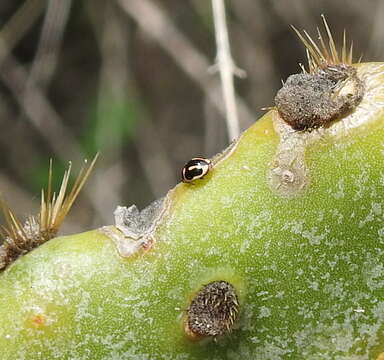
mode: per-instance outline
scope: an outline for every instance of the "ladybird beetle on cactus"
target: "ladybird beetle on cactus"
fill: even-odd
[[[185,164],[182,170],[182,181],[186,183],[189,183],[195,181],[193,180],[201,179],[208,173],[212,166],[210,160],[205,158],[201,158],[197,157],[198,158],[193,158]]]

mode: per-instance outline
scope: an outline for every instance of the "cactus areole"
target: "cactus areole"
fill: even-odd
[[[356,74],[356,69],[351,66],[345,65],[332,65],[319,70],[314,74],[303,73],[290,76],[282,88],[278,92],[275,99],[277,108],[282,119],[288,123],[294,130],[309,130],[318,128],[322,126],[329,126],[332,121],[336,120],[345,114],[353,110],[355,106],[359,103],[363,95],[364,87],[362,82]]]
[[[10,264],[0,275],[0,356],[2,360],[76,359],[109,360],[197,360],[362,359],[383,359],[384,349],[384,63],[365,63],[353,65],[344,51],[340,59],[321,53],[323,58],[312,48],[309,59],[310,71],[290,78],[276,96],[276,106],[241,135],[232,146],[212,160],[212,166],[201,180],[191,183],[180,183],[163,198],[141,211],[134,206],[116,208],[114,225],[84,233],[52,239]],[[308,96],[307,102],[300,98],[300,86]]]

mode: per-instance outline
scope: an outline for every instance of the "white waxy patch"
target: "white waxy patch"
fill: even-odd
[[[141,250],[149,248],[154,241],[153,234],[157,225],[160,221],[168,208],[169,203],[168,198],[162,198],[157,200],[141,211],[134,205],[128,207],[118,206],[114,212],[116,229],[106,226],[99,229],[114,242],[120,255],[124,257],[132,256],[132,255]]]

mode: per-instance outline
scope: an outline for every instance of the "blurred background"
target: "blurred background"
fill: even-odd
[[[55,184],[57,188],[64,170],[71,159],[75,175],[84,159],[93,157],[98,150],[101,154],[94,172],[64,225],[62,232],[78,232],[112,223],[115,206],[137,204],[140,209],[164,194],[180,180],[180,170],[186,161],[195,156],[210,157],[228,145],[228,140],[218,73],[209,71],[215,62],[216,50],[211,4],[208,0],[1,0],[0,5],[0,191],[9,204],[21,218],[38,211],[40,190],[47,182],[49,159],[53,159]],[[384,61],[384,0],[357,1],[353,0],[226,0],[227,16],[232,54],[237,66],[246,71],[248,77],[236,80],[240,125],[242,131],[263,114],[262,107],[272,106],[275,93],[290,74],[300,72],[298,62],[305,62],[305,52],[289,24],[305,29],[316,38],[316,26],[322,27],[320,14],[325,14],[339,45],[345,27],[349,39],[353,39],[355,59],[363,55],[363,61]]]

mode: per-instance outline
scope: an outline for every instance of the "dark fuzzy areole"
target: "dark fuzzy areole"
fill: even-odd
[[[340,64],[326,67],[314,73],[306,73],[291,75],[287,80],[283,87],[279,90],[275,98],[275,104],[281,118],[296,130],[300,130],[309,131],[321,127],[327,127],[335,120],[344,116],[358,104],[363,96],[364,88],[362,81],[357,76],[356,69],[348,65]]]
[[[57,232],[56,231],[48,232],[39,232],[39,228],[38,224],[34,224],[32,228],[27,221],[23,228],[23,236],[17,237],[12,237],[8,236],[3,239],[3,242],[0,246],[0,271],[1,271],[11,264],[18,258],[23,255],[31,251],[35,248],[52,238],[56,236]]]
[[[189,332],[196,336],[206,337],[223,335],[231,331],[239,310],[239,305],[237,295],[234,287],[229,283],[225,281],[215,281],[204,286],[194,297],[188,310],[187,326]]]

